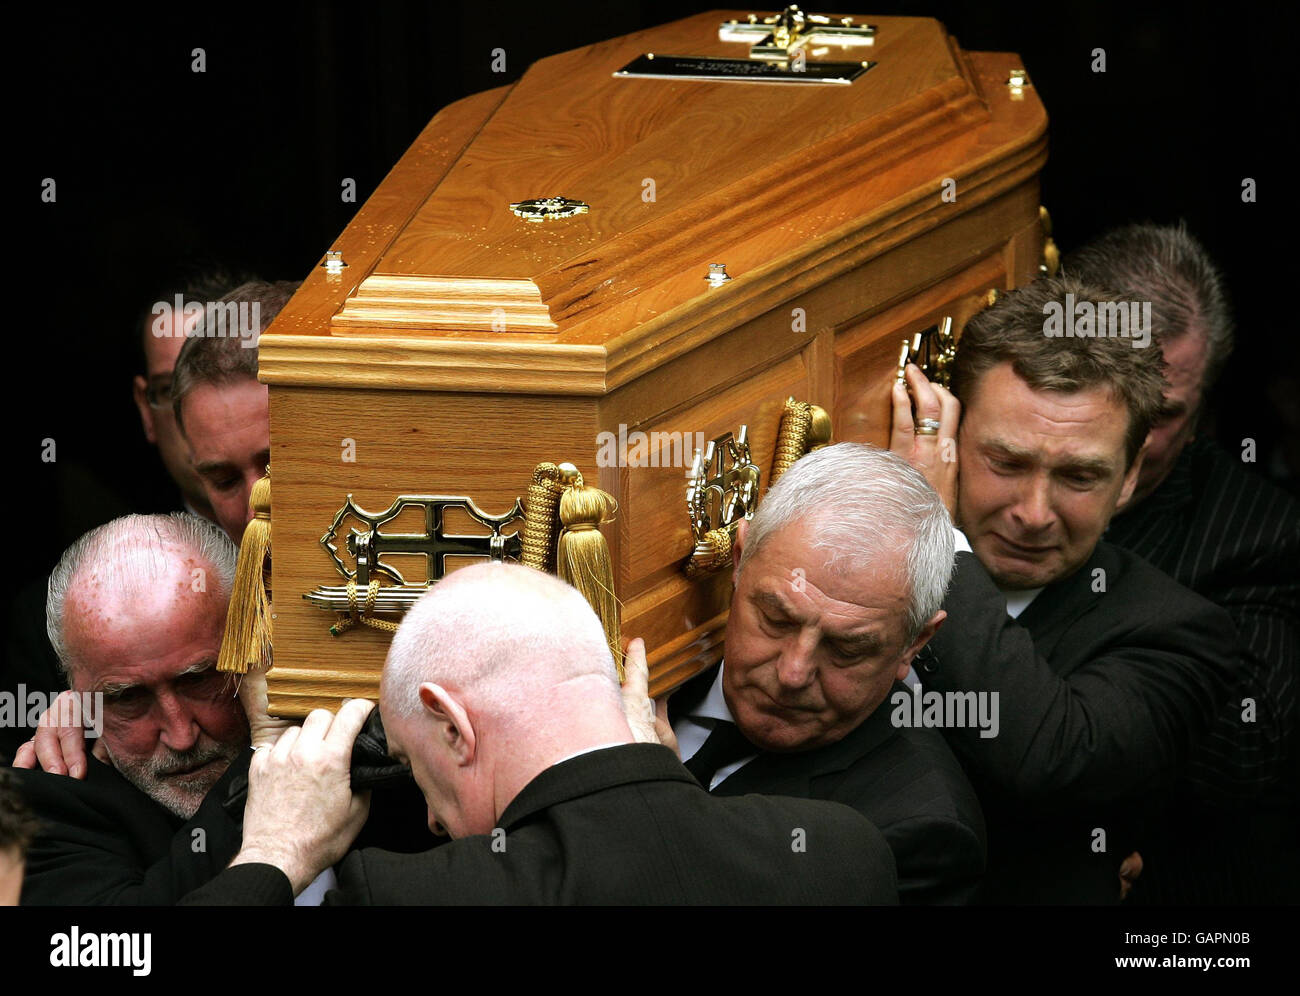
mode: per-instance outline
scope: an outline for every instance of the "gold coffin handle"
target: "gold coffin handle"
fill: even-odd
[[[778,431],[769,488],[799,459],[811,451],[829,444],[833,436],[830,415],[822,407],[806,402],[800,402],[791,397],[785,403]],[[684,569],[687,577],[693,580],[705,577],[726,568],[732,559],[732,551],[737,521],[722,524],[700,536]],[[746,510],[745,519],[753,514],[753,507]]]

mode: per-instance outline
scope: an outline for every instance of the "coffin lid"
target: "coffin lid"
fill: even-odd
[[[962,52],[940,23],[930,18],[859,17],[878,27],[873,46],[830,50],[830,58],[868,58],[876,65],[849,86],[615,78],[614,72],[646,52],[745,58],[747,45],[718,40],[720,22],[749,14],[740,10],[712,12],[540,60],[514,84],[461,100],[437,114],[331,247],[348,266],[338,275],[317,266],[260,342],[260,377],[267,383],[599,395],[776,306],[1005,189],[1012,176],[1040,167],[1047,119],[1031,85],[1015,93],[1005,83],[1016,56]],[[589,213],[555,221],[527,222],[510,211],[511,202],[561,195],[590,204]],[[705,278],[712,263],[725,263],[732,281],[713,289]]]

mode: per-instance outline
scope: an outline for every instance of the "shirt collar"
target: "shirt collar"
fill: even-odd
[[[1013,619],[1018,617],[1034,600],[1043,590],[1044,590],[1042,586],[1031,589],[999,589],[1006,600],[1007,614]]]
[[[708,692],[702,701],[693,709],[685,714],[690,717],[725,721],[735,723],[735,718],[727,705],[723,689],[723,677],[725,666],[725,660],[720,667]]]

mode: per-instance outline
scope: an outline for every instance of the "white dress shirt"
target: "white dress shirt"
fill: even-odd
[[[337,878],[332,867],[327,868],[314,879],[294,900],[294,906],[319,906],[323,903],[326,893],[338,886]]]
[[[735,723],[735,719],[727,705],[723,691],[722,680],[725,666],[723,662],[708,693],[700,704],[688,714],[679,717],[673,727],[682,760],[687,761],[700,750],[713,728],[715,721],[722,720]],[[728,777],[758,756],[756,752],[720,768],[713,776],[709,785],[710,791]]]

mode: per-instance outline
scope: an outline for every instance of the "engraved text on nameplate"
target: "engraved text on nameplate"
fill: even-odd
[[[642,55],[613,74],[617,77],[660,78],[687,80],[754,82],[767,83],[808,83],[848,85],[876,64],[869,62],[807,62],[794,66],[784,62],[761,62],[745,59],[736,59],[659,55]]]

